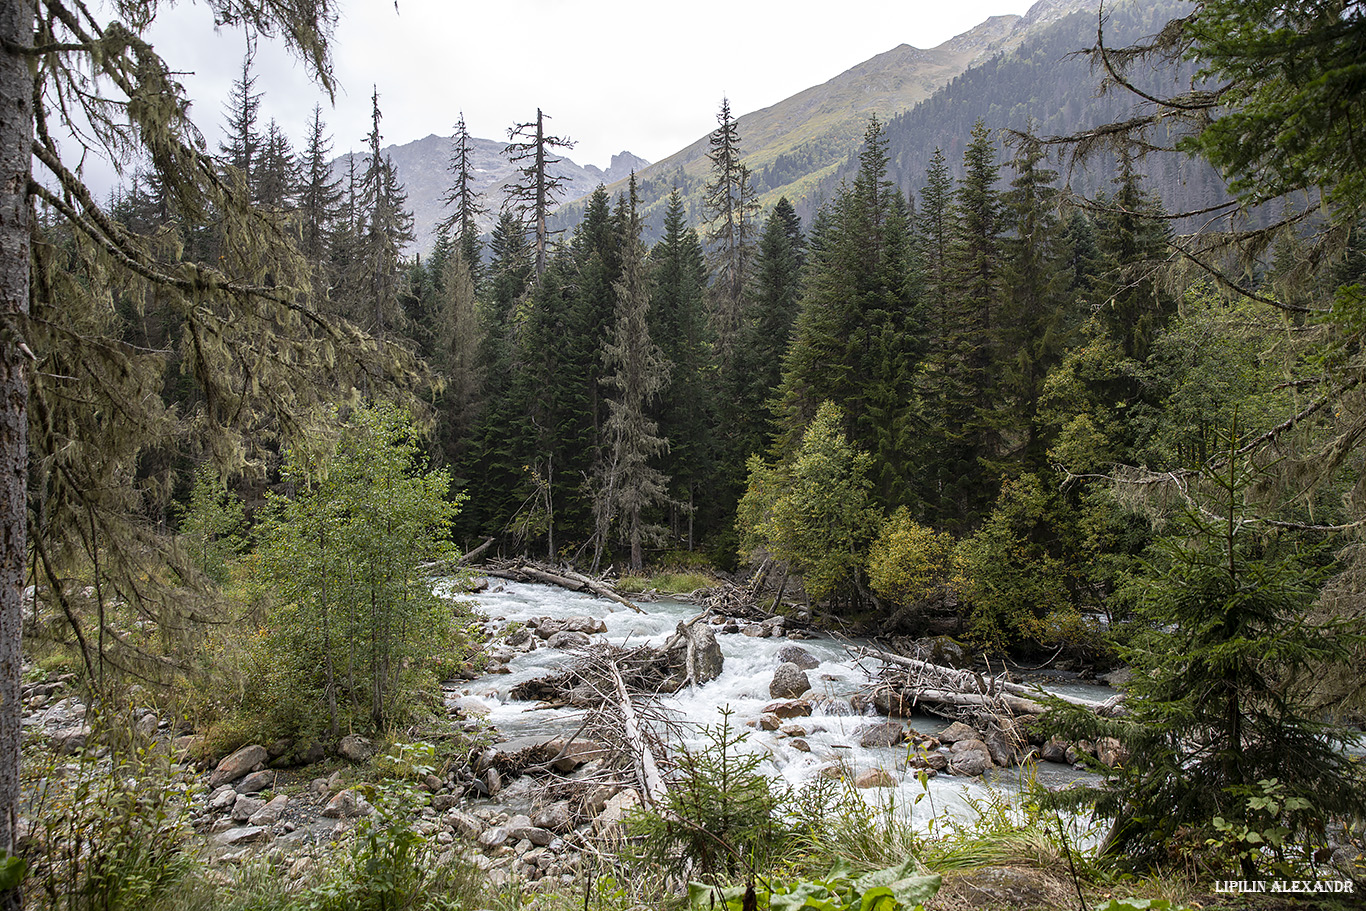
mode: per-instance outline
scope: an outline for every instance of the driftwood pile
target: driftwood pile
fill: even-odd
[[[885,715],[905,717],[920,712],[977,724],[1043,714],[1047,707],[1041,700],[1043,694],[1038,688],[1013,682],[1006,673],[987,675],[968,670],[949,667],[866,647],[855,647],[855,654],[882,662],[877,681],[865,692],[872,702]],[[1089,707],[1103,715],[1114,715],[1120,710],[1119,697],[1097,706],[1072,697],[1056,696],[1064,701]]]

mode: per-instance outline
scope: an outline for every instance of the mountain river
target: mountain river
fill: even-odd
[[[886,718],[853,714],[847,698],[871,679],[877,662],[856,660],[838,640],[820,634],[811,639],[754,638],[739,634],[717,634],[724,656],[724,668],[718,679],[662,697],[662,706],[679,722],[680,736],[692,747],[705,743],[700,726],[720,724],[725,710],[731,711],[731,724],[748,735],[746,745],[763,755],[760,772],[797,788],[831,765],[841,764],[853,774],[874,766],[891,772],[900,782],[888,796],[918,824],[928,821],[927,803],[938,816],[970,814],[972,800],[989,796],[991,789],[1018,791],[1023,768],[993,770],[983,780],[941,775],[929,781],[929,800],[916,807],[924,788],[913,770],[906,769],[906,748],[864,748],[859,745],[859,729]],[[698,606],[668,599],[641,603],[642,615],[610,602],[548,586],[490,579],[490,588],[474,597],[494,627],[538,617],[591,616],[601,618],[608,629],[600,638],[616,643],[661,645],[679,623],[698,614]],[[542,645],[511,660],[508,673],[485,676],[465,684],[447,698],[474,697],[491,711],[487,719],[507,738],[568,735],[577,729],[580,717],[575,709],[538,709],[535,703],[516,701],[507,695],[517,683],[544,675],[573,659],[572,653],[548,648]],[[797,748],[792,737],[759,729],[756,723],[764,706],[774,701],[768,691],[780,648],[799,644],[821,663],[806,673],[812,684],[816,707],[813,716],[792,720],[807,731],[808,753]],[[1056,788],[1083,775],[1068,767],[1042,762],[1033,773],[1037,781]],[[1101,703],[1115,692],[1100,685],[1048,685],[1049,690]],[[935,735],[949,724],[944,719],[924,715],[907,722],[918,731]]]

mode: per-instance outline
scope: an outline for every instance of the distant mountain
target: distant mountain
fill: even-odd
[[[1094,10],[1099,0],[1040,0],[1024,15],[996,16],[933,49],[923,50],[904,44],[851,68],[823,84],[808,89],[770,107],[738,117],[737,124],[745,163],[753,173],[761,204],[768,207],[786,195],[806,217],[831,193],[831,179],[857,151],[870,116],[876,114],[884,123],[918,106],[973,66],[1011,52],[1030,37],[1079,11],[1090,10],[1094,30]],[[701,222],[701,194],[709,172],[709,137],[703,136],[687,147],[637,173],[648,235],[656,236],[662,225],[664,201],[675,185],[681,190],[689,216],[695,224]],[[560,208],[559,228],[575,223],[581,208],[571,203]]]
[[[452,181],[448,169],[454,137],[430,135],[414,142],[383,148],[382,153],[392,159],[407,193],[409,208],[413,211],[416,240],[410,252],[425,253],[431,249],[440,222],[450,215],[443,201]],[[481,231],[491,230],[503,199],[503,187],[515,176],[514,169],[503,153],[508,143],[491,140],[471,138],[472,157],[478,178],[474,187],[491,213],[480,220]],[[592,165],[580,166],[565,156],[551,171],[566,179],[563,203],[588,195],[599,185],[625,180],[633,170],[643,171],[650,163],[626,150],[613,156],[607,171]],[[333,174],[345,183],[353,156],[358,178],[364,169],[366,154],[349,152],[332,162]]]

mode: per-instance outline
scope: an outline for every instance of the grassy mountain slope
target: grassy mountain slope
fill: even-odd
[[[973,65],[1012,50],[1033,33],[1078,10],[1093,8],[1095,0],[1041,0],[1024,16],[996,16],[935,48],[924,51],[904,44],[853,67],[821,85],[812,87],[772,106],[739,117],[737,123],[747,166],[751,169],[762,205],[769,206],[784,194],[795,203],[806,200],[808,210],[849,156],[856,153],[869,117],[875,114],[885,122],[917,106]],[[675,184],[682,191],[690,220],[701,223],[701,193],[709,172],[707,136],[637,174],[649,234],[657,233],[662,223],[664,202]],[[558,220],[561,228],[576,223],[581,209],[572,203],[562,207]]]

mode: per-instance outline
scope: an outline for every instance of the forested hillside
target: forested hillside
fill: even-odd
[[[473,680],[493,658],[464,592],[476,557],[533,558],[585,585],[655,570],[706,570],[735,611],[787,616],[976,661],[970,674],[894,655],[887,663],[941,675],[949,671],[978,708],[1001,696],[1004,667],[1130,667],[1123,702],[1027,701],[1029,722],[991,711],[972,718],[1012,742],[1089,756],[1102,738],[1119,751],[1082,787],[975,805],[978,819],[942,836],[1040,866],[1064,867],[1098,895],[1138,874],[1318,877],[1329,861],[1350,886],[1366,812],[1357,730],[1364,720],[1363,439],[1366,435],[1363,4],[1201,2],[1146,43],[1183,6],[1117,7],[1106,42],[1140,41],[1110,62],[1124,88],[1098,109],[1074,106],[1084,62],[1063,60],[1093,26],[1086,13],[965,74],[905,115],[861,121],[855,156],[838,177],[801,201],[759,188],[764,173],[746,165],[744,122],[723,101],[690,209],[681,186],[665,196],[656,240],[636,177],[585,197],[581,214],[559,227],[550,219],[568,176],[554,167],[567,146],[543,111],[510,130],[508,191],[502,200],[479,193],[477,145],[460,126],[446,162],[444,216],[431,248],[414,257],[410,192],[381,143],[381,93],[373,87],[367,147],[342,178],[321,111],[290,126],[258,118],[260,94],[246,62],[224,110],[227,140],[204,148],[173,75],[140,36],[154,10],[121,4],[124,21],[105,28],[80,4],[30,0],[0,14],[0,906],[20,908],[25,887],[54,907],[176,907],[194,864],[182,848],[266,810],[221,776],[354,757],[357,734],[390,742],[365,771],[399,783],[352,791],[347,854],[289,893],[273,853],[239,875],[222,867],[192,876],[242,887],[243,908],[486,907],[486,869],[452,846],[457,830],[523,865],[547,857],[558,835],[506,814],[467,826],[460,800],[492,797],[502,787],[481,717],[457,718],[443,681]],[[619,666],[637,659],[607,649],[581,704],[611,707],[623,779],[641,771],[611,830],[642,850],[629,856],[621,839],[583,843],[611,872],[556,866],[546,887],[601,911],[647,893],[660,906],[695,900],[753,907],[756,878],[770,894],[889,911],[920,902],[940,886],[886,855],[938,845],[887,810],[884,819],[850,784],[777,795],[727,713],[711,751],[678,750],[668,798]],[[322,86],[331,92],[328,6],[252,2],[211,4],[258,34],[286,36]],[[144,153],[143,168],[107,204],[94,199],[53,128]],[[1111,824],[1090,868],[1079,871],[1058,810],[1070,805]],[[46,699],[71,686],[61,706],[81,718],[59,739],[23,738]],[[822,696],[775,686],[756,727],[807,715]],[[1162,194],[1179,185],[1220,228],[1184,234]],[[193,757],[213,766],[213,797],[165,785]],[[883,743],[929,781],[929,741]],[[686,642],[677,688],[698,692],[697,649]],[[579,734],[526,761],[549,776]],[[336,765],[294,792],[330,793]],[[1221,176],[1163,162],[1197,156]],[[192,834],[178,803],[205,807]],[[785,628],[786,616],[754,624],[749,636]],[[713,626],[685,620],[672,644]],[[496,628],[537,648],[526,626]]]

